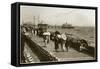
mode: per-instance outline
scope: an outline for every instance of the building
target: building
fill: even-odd
[[[38,24],[38,35],[40,36],[44,35],[42,34],[47,31],[48,25],[49,24]]]
[[[62,25],[62,28],[75,28],[70,24],[66,23]]]

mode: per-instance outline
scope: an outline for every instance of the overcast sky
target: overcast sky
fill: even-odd
[[[42,20],[43,20],[45,24],[46,23],[52,25],[61,25],[65,23],[67,20],[67,23],[72,24],[74,26],[94,26],[95,24],[95,10],[81,9],[68,8],[64,8],[50,7],[46,7],[32,6],[21,6],[20,13],[21,19],[20,23],[21,21],[21,25],[23,22],[29,22],[34,23],[33,21],[34,21],[34,17],[35,15],[37,19],[39,15],[41,21]],[[37,21],[36,23],[34,24],[37,24]]]

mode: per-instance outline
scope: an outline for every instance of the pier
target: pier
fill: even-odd
[[[48,62],[52,62],[67,61],[73,61],[88,60],[94,60],[95,58],[93,56],[94,54],[91,55],[91,51],[93,53],[94,48],[91,48],[90,53],[88,51],[88,54],[85,50],[85,52],[79,52],[72,48],[71,47],[67,53],[66,48],[64,52],[59,49],[59,51],[57,52],[55,52],[54,47],[54,42],[52,41],[49,42],[45,48],[44,44],[45,45],[43,41],[43,38],[40,37],[35,35],[30,36],[32,37],[28,37],[27,35],[26,40],[28,42],[25,42],[25,47],[24,51],[25,57],[27,63],[38,63],[43,62],[41,63],[45,62],[43,63]]]

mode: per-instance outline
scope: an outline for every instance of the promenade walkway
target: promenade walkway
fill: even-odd
[[[67,53],[66,48],[64,52],[62,52],[59,48],[59,51],[57,52],[55,52],[54,47],[54,42],[52,41],[49,42],[51,43],[48,43],[46,47],[44,45],[43,38],[41,38],[35,35],[34,34],[31,38],[32,41],[36,43],[45,50],[49,52],[50,54],[58,59],[58,61],[76,61],[80,60],[78,61],[83,60],[91,60],[95,59],[87,54],[80,52],[77,51],[72,48],[69,48],[69,50]]]

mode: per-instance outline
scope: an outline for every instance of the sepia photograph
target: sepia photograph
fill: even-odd
[[[80,61],[96,60],[96,22],[96,11],[95,9],[79,8],[75,8],[67,7],[69,8],[57,7],[39,6],[35,6],[29,5],[31,6],[25,5],[21,5],[20,8],[20,64],[25,64],[38,63],[63,62]]]

